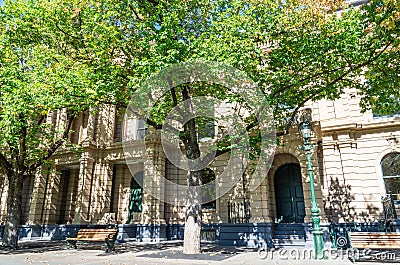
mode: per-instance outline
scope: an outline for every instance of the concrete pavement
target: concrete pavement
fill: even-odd
[[[20,244],[22,248],[11,251],[0,248],[0,265],[24,265],[28,264],[49,265],[73,265],[77,264],[88,265],[117,265],[144,264],[148,265],[153,264],[161,265],[178,264],[228,264],[233,265],[246,264],[305,264],[309,265],[325,263],[330,265],[341,264],[352,264],[346,255],[337,255],[334,253],[327,253],[330,259],[326,260],[315,260],[310,257],[310,250],[300,249],[296,249],[276,250],[272,252],[258,252],[254,250],[231,247],[223,247],[208,245],[203,245],[203,253],[196,255],[187,255],[182,253],[182,242],[176,241],[175,242],[153,243],[132,243],[116,244],[116,253],[105,254],[101,245],[86,244],[78,246],[78,250],[72,249],[66,249],[65,242],[30,242]],[[378,264],[382,262],[376,260],[373,264]],[[363,265],[369,264],[369,262],[362,262]]]

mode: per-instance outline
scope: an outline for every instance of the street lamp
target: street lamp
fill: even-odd
[[[313,171],[311,163],[310,153],[311,149],[311,145],[309,141],[311,136],[312,128],[311,122],[305,119],[299,124],[299,130],[304,140],[304,145],[302,149],[306,152],[306,155],[308,164],[308,168],[307,168],[310,181],[310,189],[312,204],[311,212],[312,214],[313,230],[313,234],[315,253],[315,258],[320,259],[324,258],[323,248],[324,250],[323,232],[320,226],[320,216],[318,206],[316,200],[314,186]]]

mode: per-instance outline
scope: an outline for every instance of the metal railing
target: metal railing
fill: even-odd
[[[382,197],[382,201],[384,213],[384,218],[386,222],[390,222],[397,218],[397,215],[394,200],[393,195],[391,192],[385,196]]]
[[[228,223],[248,223],[250,219],[250,203],[248,202],[228,202]]]
[[[394,201],[392,193],[390,193],[382,197],[382,203],[383,207],[384,219],[379,220],[374,223],[358,223],[354,222],[346,223],[330,223],[330,233],[331,237],[332,247],[337,248],[341,248],[345,249],[350,247],[349,232],[391,232],[392,228],[391,226],[394,219],[397,219],[397,215]]]

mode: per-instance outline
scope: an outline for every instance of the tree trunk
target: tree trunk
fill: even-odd
[[[201,221],[202,217],[201,204],[202,199],[201,186],[203,170],[191,171],[188,175],[188,188],[184,236],[184,254],[197,254],[201,252],[200,244],[201,228]],[[187,158],[194,161],[200,157],[201,153],[197,139],[196,126],[195,118],[192,118],[183,125],[184,132],[183,141],[185,148]],[[182,97],[185,101],[184,105],[186,113],[193,113],[193,107],[191,102],[187,100],[191,98],[189,86],[183,86],[182,93]]]
[[[9,182],[7,202],[7,206],[6,221],[4,229],[3,238],[3,245],[9,247],[16,248],[18,243],[18,233],[21,216],[22,191],[23,183],[23,176],[13,176],[8,178]]]
[[[191,171],[189,177],[189,188],[187,200],[186,217],[185,223],[184,238],[184,254],[196,254],[201,253],[200,239],[201,235],[202,214],[201,203],[202,196],[201,191],[201,186],[198,184],[202,182],[201,181],[202,171]]]

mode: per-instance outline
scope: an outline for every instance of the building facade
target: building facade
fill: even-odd
[[[120,229],[118,240],[156,241],[182,238],[185,213],[185,204],[169,204],[177,192],[162,185],[161,177],[184,186],[186,182],[186,172],[169,161],[165,154],[159,133],[146,128],[144,122],[139,120],[123,120],[114,107],[106,106],[98,112],[82,112],[74,122],[70,140],[80,148],[76,151],[60,151],[54,158],[54,167],[44,168],[35,176],[25,181],[22,202],[22,218],[20,239],[39,238],[64,239],[68,231],[89,225],[117,225]],[[312,139],[313,147],[311,156],[316,196],[320,211],[322,225],[325,231],[325,240],[329,242],[329,223],[374,223],[382,219],[383,211],[381,197],[392,191],[395,201],[400,200],[400,115],[379,116],[369,112],[361,113],[358,94],[351,89],[339,99],[335,101],[322,100],[309,103],[306,107],[311,114],[314,133]],[[259,246],[265,244],[306,243],[311,241],[311,207],[310,184],[305,153],[299,148],[303,142],[296,126],[292,126],[287,134],[281,136],[270,168],[262,182],[255,190],[248,191],[247,175],[224,195],[203,205],[204,238],[211,240],[219,240],[221,244]],[[208,166],[207,175],[214,180],[226,167],[229,154],[218,158]],[[6,211],[7,180],[3,177],[1,184],[0,218],[4,223]],[[279,234],[282,228],[300,231],[301,236],[285,238]],[[48,118],[48,122],[59,124],[63,118],[61,110]],[[129,149],[123,148],[122,139],[132,139]],[[121,135],[127,131],[130,135]]]

